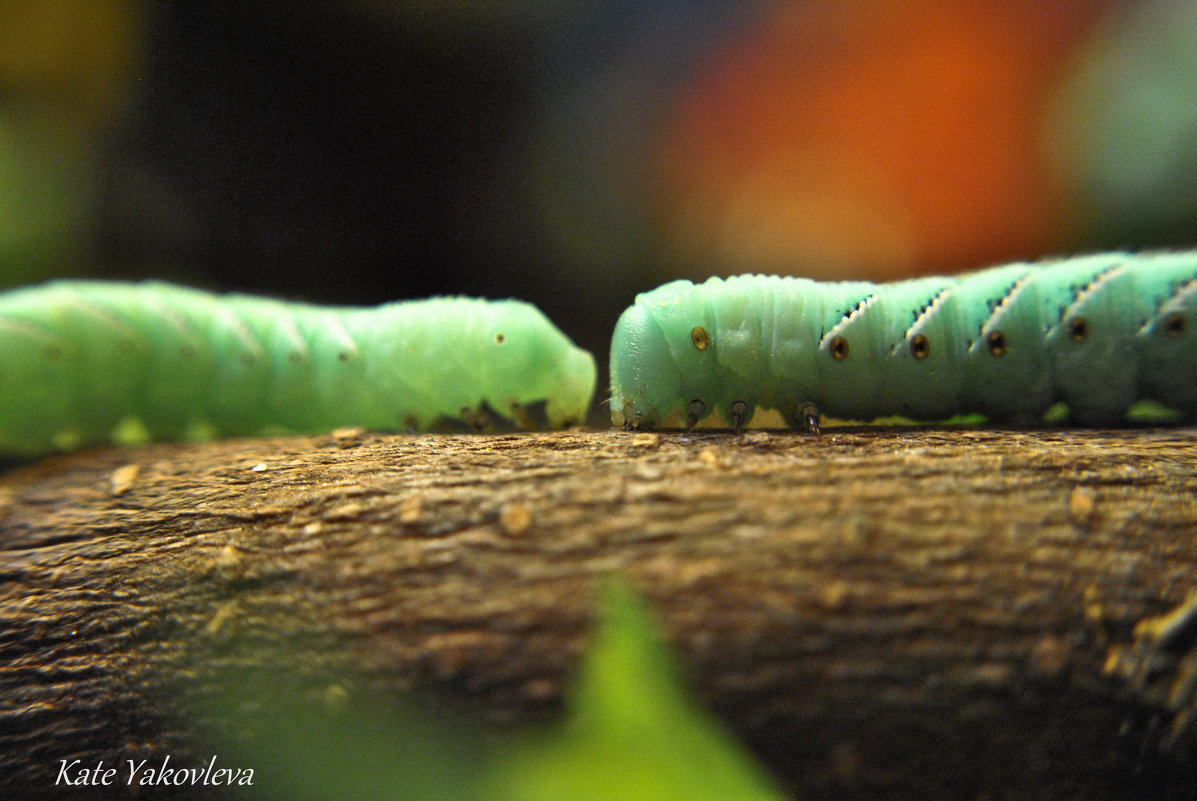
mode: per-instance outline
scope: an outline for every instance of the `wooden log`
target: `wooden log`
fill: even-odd
[[[523,721],[555,708],[585,640],[596,574],[626,572],[657,608],[701,699],[803,798],[1194,798],[1197,774],[1197,447],[1192,430],[1014,431],[850,428],[808,437],[787,432],[713,433],[574,432],[501,436],[382,436],[361,432],[98,451],[49,459],[0,476],[0,783],[52,797],[61,759],[197,761],[204,756],[187,716],[223,668],[279,665],[385,699],[415,689],[459,699],[479,716]]]

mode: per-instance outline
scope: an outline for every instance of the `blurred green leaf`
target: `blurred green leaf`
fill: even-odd
[[[583,663],[567,721],[505,755],[496,774],[495,796],[518,801],[573,801],[631,799],[642,801],[688,801],[752,799],[780,799],[785,797],[712,716],[697,706],[688,696],[671,653],[655,634],[656,628],[646,606],[623,581],[613,581],[605,588],[601,619]]]
[[[1175,237],[1177,232],[1190,232],[1197,217],[1197,5],[1189,0],[1151,0],[1147,2],[1116,4],[1090,43],[1079,54],[1065,80],[1048,119],[1049,155],[1076,199],[1088,209],[1096,238],[1120,247],[1137,240]]]
[[[319,691],[319,681],[304,688],[275,670],[225,681],[226,697],[206,704],[199,717],[219,719],[215,740],[221,766],[255,769],[254,791],[261,797],[297,799],[376,799],[512,801],[614,801],[621,798],[642,801],[773,801],[786,798],[718,722],[689,698],[670,650],[657,636],[655,620],[626,582],[611,580],[604,588],[598,622],[563,721],[495,742],[495,728],[434,706],[416,695],[395,706],[354,699],[336,683]]]
[[[81,164],[71,164],[62,156],[34,141],[34,132],[26,130],[7,116],[0,114],[0,287],[32,282],[61,273],[72,266],[78,259],[91,201],[90,187],[91,167]]]

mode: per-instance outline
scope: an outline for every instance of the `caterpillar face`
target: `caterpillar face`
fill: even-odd
[[[611,360],[612,393],[611,410],[614,424],[635,427],[651,427],[685,406],[687,393],[713,372],[704,356],[710,345],[703,326],[708,317],[702,296],[689,281],[678,281],[665,285],[649,295],[639,295],[636,303],[620,316],[613,334]]]
[[[549,425],[554,428],[583,423],[592,399],[596,381],[596,366],[592,355],[577,347],[538,310],[528,304],[515,301],[491,301],[493,314],[482,335],[477,353],[472,357],[481,380],[478,394],[486,397],[491,406],[514,419],[520,419],[523,409],[543,401]]]
[[[681,372],[671,356],[665,333],[644,307],[634,306],[624,312],[618,320],[613,336],[611,367],[612,387],[611,410],[613,423],[618,426],[650,427],[673,411],[679,402],[681,389]]]
[[[1066,404],[1073,422],[1089,425],[1118,424],[1139,401],[1155,401],[1179,419],[1197,418],[1197,338],[1193,333],[1197,304],[1197,252],[1139,255],[1111,252],[1040,264],[1012,264],[954,277],[930,277],[884,285],[861,282],[820,283],[803,279],[756,276],[713,278],[698,286],[682,280],[641,295],[619,320],[611,346],[612,418],[617,425],[652,426],[675,414],[679,423],[690,425],[715,411],[738,428],[759,407],[779,410],[791,425],[813,428],[811,405],[835,417],[864,420],[893,415],[932,421],[978,411],[991,419],[1034,423],[1058,402]]]

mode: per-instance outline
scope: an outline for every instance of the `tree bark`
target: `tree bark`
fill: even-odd
[[[478,715],[524,721],[555,708],[586,640],[596,575],[623,571],[655,606],[701,698],[793,791],[816,798],[1197,798],[1197,447],[1192,430],[1034,431],[850,428],[809,437],[787,432],[715,433],[574,432],[502,436],[387,436],[348,431],[322,436],[165,445],[55,457],[0,477],[0,781],[35,794],[80,797],[53,785],[62,760],[198,760],[205,755],[187,717],[224,667],[278,664],[389,700],[413,689],[459,700]]]

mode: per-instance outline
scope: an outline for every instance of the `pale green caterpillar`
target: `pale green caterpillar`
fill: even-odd
[[[374,308],[321,307],[240,295],[217,295],[162,283],[118,283],[61,281],[0,294],[0,453],[33,455],[128,437],[130,430],[153,439],[199,438],[280,431],[320,432],[350,425],[379,430],[427,429],[443,418],[462,418],[487,407],[521,422],[529,407],[541,402],[550,427],[583,422],[597,381],[593,356],[578,348],[536,308],[524,302],[445,298],[387,304]]]
[[[929,277],[883,285],[862,282],[820,283],[804,279],[757,276],[713,278],[700,285],[678,280],[639,296],[617,323],[611,350],[612,416],[616,425],[642,427],[663,424],[673,414],[691,426],[715,411],[738,430],[758,408],[777,409],[789,425],[816,431],[819,411],[842,419],[867,420],[894,415],[930,422],[977,411],[994,421],[1035,422],[1059,401],[1067,405],[1070,421],[1085,425],[1118,424],[1137,401],[1154,400],[1187,421],[1197,418],[1197,251],[1146,255],[1112,253],[1084,256],[1038,265],[1018,263],[953,277]]]

